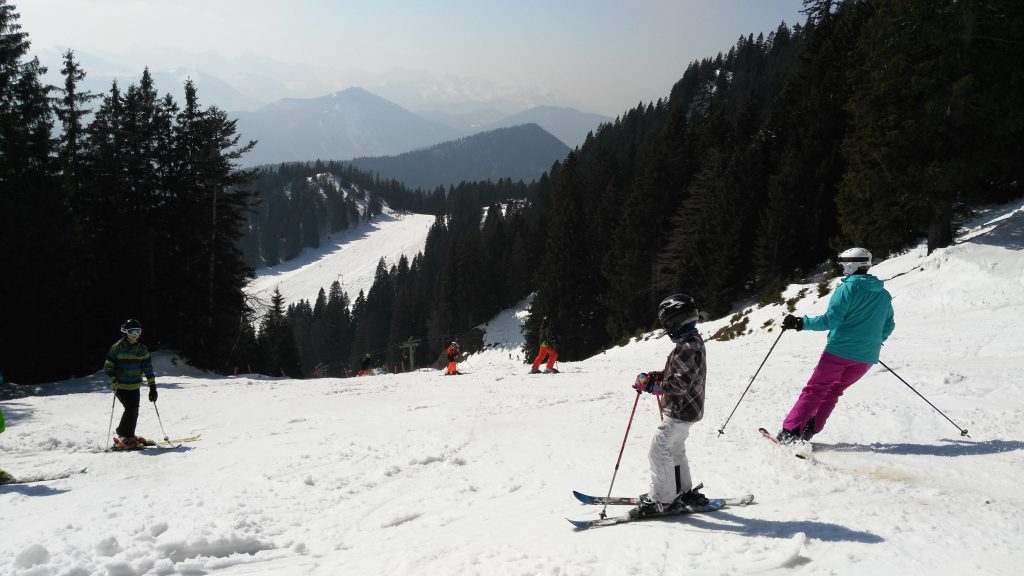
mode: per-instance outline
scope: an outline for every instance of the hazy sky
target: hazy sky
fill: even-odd
[[[384,74],[399,70],[417,70],[439,75],[477,79],[502,86],[555,92],[593,112],[614,116],[638,104],[664,97],[690,61],[728,50],[741,34],[773,31],[782,20],[791,25],[802,21],[802,0],[439,0],[428,1],[350,0],[9,0],[21,15],[20,23],[29,34],[34,50],[69,47],[112,59],[136,57],[154,51],[181,53],[181,67],[202,67],[195,54],[211,51],[227,56],[260,55],[290,64],[303,64],[343,79],[349,72]]]

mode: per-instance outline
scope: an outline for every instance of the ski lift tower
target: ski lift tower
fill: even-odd
[[[409,357],[409,371],[414,370],[414,349],[422,342],[418,339],[414,339],[411,335],[410,338],[403,344],[400,347],[408,349]]]

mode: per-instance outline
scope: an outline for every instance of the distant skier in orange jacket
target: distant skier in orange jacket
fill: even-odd
[[[446,351],[448,360],[447,375],[453,375],[458,374],[457,365],[457,361],[459,350],[459,346],[457,342],[453,340]]]
[[[540,339],[540,347],[537,355],[534,360],[532,365],[531,374],[540,373],[539,365],[546,360],[546,364],[545,373],[558,373],[558,370],[553,367],[558,358],[558,354],[555,348],[555,343],[549,325],[549,320],[546,316],[542,321],[539,333]]]

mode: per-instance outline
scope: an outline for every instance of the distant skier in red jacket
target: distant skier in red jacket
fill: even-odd
[[[447,375],[452,375],[459,374],[457,367],[457,362],[459,351],[459,346],[456,341],[452,341],[446,352],[448,360]]]
[[[555,348],[554,338],[551,334],[548,317],[545,317],[542,321],[539,332],[540,340],[540,345],[538,353],[534,360],[532,365],[531,374],[540,373],[539,365],[546,360],[545,373],[558,373],[558,370],[553,367],[558,358],[558,354]]]

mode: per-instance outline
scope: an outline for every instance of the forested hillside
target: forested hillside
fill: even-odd
[[[526,348],[535,350],[538,319],[550,316],[563,359],[582,359],[653,325],[654,304],[667,292],[684,291],[694,295],[707,316],[725,315],[738,298],[776,299],[784,282],[804,275],[847,245],[864,245],[880,257],[899,251],[916,239],[927,237],[930,250],[950,243],[953,228],[971,202],[998,202],[1020,196],[1024,134],[1024,43],[1024,5],[1006,0],[938,4],[924,0],[831,1],[807,1],[805,23],[782,25],[768,34],[744,35],[728,51],[691,63],[666,99],[633,108],[600,129],[534,186],[518,222],[528,224],[534,298]],[[425,261],[444,253],[451,278],[432,284],[433,303],[417,310],[420,323],[443,317],[454,334],[486,320],[495,290],[459,290],[480,278],[478,260],[498,261],[496,252],[479,253],[478,220],[449,213],[442,225],[449,242],[427,245]],[[438,312],[457,302],[458,316]],[[508,282],[524,282],[519,273],[506,276]],[[523,294],[507,285],[503,293]],[[397,282],[394,269],[386,282]]]
[[[533,293],[526,348],[535,349],[538,319],[549,316],[564,360],[586,358],[653,325],[652,307],[666,292],[688,291],[710,317],[728,313],[739,298],[775,300],[786,281],[806,275],[847,245],[863,245],[882,258],[926,237],[930,250],[947,245],[970,204],[1020,198],[1024,136],[1024,6],[1017,0],[934,1],[930,0],[806,0],[805,22],[741,36],[728,50],[691,63],[665,99],[639,105],[599,129],[531,185],[502,180],[415,191],[342,165],[307,162],[244,173],[238,160],[252,147],[222,110],[203,107],[194,86],[187,84],[185,103],[159,95],[147,70],[137,83],[94,96],[77,89],[85,73],[68,50],[61,87],[45,86],[13,5],[0,0],[0,255],[8,275],[0,286],[0,298],[9,308],[0,337],[0,368],[12,379],[29,382],[96,370],[122,319],[144,317],[150,346],[175,348],[197,366],[223,371],[245,362],[274,375],[284,370],[276,350],[295,347],[303,373],[328,358],[339,364],[372,350],[393,361],[410,335],[426,343],[416,352],[428,359],[455,337]],[[374,286],[362,297],[325,291],[324,307],[308,302],[290,309],[247,302],[242,290],[254,267],[282,261],[355,221],[377,214],[385,202],[393,208],[438,215],[423,253],[407,262],[381,262]],[[350,338],[344,353],[308,345],[324,325]],[[270,334],[295,336],[272,345]]]
[[[252,270],[244,264],[236,244],[254,197],[247,187],[251,176],[236,169],[237,160],[253,146],[236,134],[235,123],[216,107],[204,107],[192,82],[185,82],[185,102],[159,95],[147,68],[129,87],[113,84],[105,95],[79,91],[84,73],[71,50],[66,51],[61,72],[65,83],[56,87],[42,84],[43,67],[29,53],[29,34],[20,28],[15,6],[0,1],[0,258],[4,272],[0,298],[5,307],[0,335],[0,368],[10,380],[25,383],[95,372],[103,363],[106,349],[119,337],[118,328],[127,317],[142,317],[153,330],[150,345],[176,347],[198,366],[222,369],[240,336],[248,310],[242,290]]]
[[[377,174],[382,178],[398,180],[410,188],[433,189],[439,186],[453,186],[462,182],[510,180],[528,183],[535,181],[543,173],[549,171],[554,162],[565,157],[570,148],[535,123],[486,131],[460,139],[393,156],[355,158],[350,163],[361,170]]]

